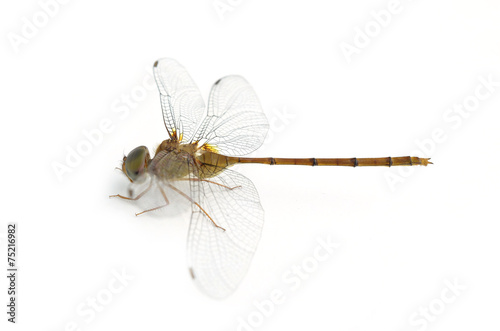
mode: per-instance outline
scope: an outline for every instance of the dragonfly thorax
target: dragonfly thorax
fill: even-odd
[[[171,181],[187,177],[192,169],[193,161],[192,155],[186,151],[178,148],[173,150],[160,150],[152,160],[148,170],[149,172],[160,179]]]
[[[166,139],[158,147],[149,167],[148,171],[161,179],[168,180],[174,180],[183,178],[189,175],[192,170],[194,156],[198,148],[197,143],[189,144],[183,144],[175,139]]]

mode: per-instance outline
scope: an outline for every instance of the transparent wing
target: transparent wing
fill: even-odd
[[[226,76],[214,83],[209,96],[207,115],[198,129],[193,139],[210,145],[214,145],[219,153],[236,156],[240,155],[244,155],[252,152],[261,146],[267,134],[269,127],[267,119],[262,111],[261,106],[254,90],[244,78],[240,76]]]
[[[203,181],[193,178],[190,182],[192,199],[199,204],[199,208],[194,203],[187,243],[188,261],[191,275],[199,288],[208,295],[215,298],[224,298],[235,290],[245,275],[258,244],[263,224],[264,213],[260,203],[258,193],[250,180],[235,171],[227,170],[216,176]],[[219,226],[227,230],[224,231],[213,224],[212,220]]]
[[[174,60],[167,58],[156,61],[153,67],[154,75],[160,94],[161,105],[163,114],[164,122],[171,138],[175,137],[179,140],[186,141],[190,141],[205,112],[205,104],[198,88],[184,67]]]

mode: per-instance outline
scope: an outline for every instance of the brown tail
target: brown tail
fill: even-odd
[[[271,157],[267,158],[255,158],[233,157],[228,157],[231,163],[251,163],[275,165],[295,165],[318,166],[349,166],[353,167],[378,166],[385,166],[389,167],[394,166],[412,166],[419,165],[426,166],[433,163],[429,161],[429,158],[424,158],[405,156],[407,157],[391,157],[369,158],[275,158]]]

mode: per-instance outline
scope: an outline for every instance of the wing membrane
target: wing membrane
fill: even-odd
[[[263,112],[259,101],[253,89],[243,77],[234,75],[224,77],[214,83],[210,93],[207,111],[207,116],[203,121],[193,139],[197,141],[202,141],[215,146],[218,151],[223,154],[236,156],[240,155],[244,155],[252,152],[261,146],[267,134],[269,126],[267,119]]]
[[[215,298],[224,298],[235,290],[245,275],[260,239],[264,216],[257,192],[251,181],[242,175],[232,170],[215,171],[205,180],[206,173],[200,174],[195,162],[187,161],[191,170],[188,180],[190,193],[177,189],[175,181],[166,185],[192,202],[192,214],[187,243],[189,267],[195,282],[202,291]],[[179,140],[185,143],[198,142],[203,146],[215,148],[219,153],[230,155],[244,155],[252,152],[261,146],[267,134],[269,125],[254,91],[245,79],[239,76],[227,76],[217,81],[212,87],[209,98],[206,117],[201,121],[206,109],[199,90],[185,69],[173,59],[161,59],[154,64],[154,74],[159,90],[164,122],[171,139]],[[214,223],[226,230],[219,229]]]
[[[183,141],[190,141],[205,112],[205,104],[198,88],[184,67],[176,61],[172,59],[164,58],[155,62],[153,69],[155,78],[160,94],[160,98],[164,121],[166,127],[171,138],[176,138]]]
[[[217,298],[224,298],[235,290],[243,278],[247,270],[259,242],[263,224],[264,214],[259,199],[258,193],[250,180],[235,171],[226,170],[217,176],[206,181],[194,180],[190,181],[192,198],[203,210],[193,204],[193,209],[187,243],[188,261],[192,277],[199,288],[208,295]],[[226,230],[222,230],[213,224],[212,220]]]

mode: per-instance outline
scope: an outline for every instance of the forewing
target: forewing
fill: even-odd
[[[190,141],[205,112],[205,104],[198,88],[184,67],[174,60],[168,58],[164,58],[155,62],[153,69],[156,82],[159,90],[162,110],[165,125],[171,137],[175,136],[183,141]]]
[[[225,76],[216,82],[215,82],[211,90],[208,102],[208,113],[195,135],[194,140],[206,143],[215,147],[219,153],[238,156],[247,154],[252,152],[261,146],[267,134],[269,127],[267,119],[263,112],[259,101],[256,94],[253,89],[242,76]]]
[[[199,204],[199,207],[194,204],[187,242],[188,260],[191,275],[200,289],[211,297],[218,298],[224,298],[235,290],[243,278],[248,268],[258,244],[262,230],[264,213],[260,203],[258,194],[252,182],[241,174],[230,170],[226,170],[215,177],[202,181],[194,179],[190,181],[192,199]],[[207,215],[212,218],[215,223],[227,231],[216,227]]]

